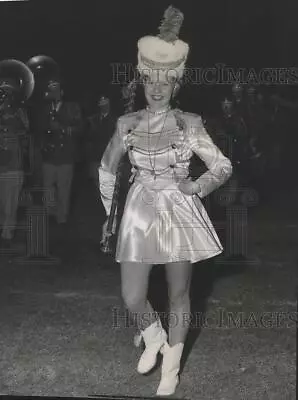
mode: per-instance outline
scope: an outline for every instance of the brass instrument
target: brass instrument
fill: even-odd
[[[1,157],[0,164],[4,165],[10,160],[10,155],[9,148],[12,142],[12,136],[17,138],[17,134],[23,127],[23,123],[17,122],[13,115],[19,112],[19,107],[20,103],[25,103],[31,96],[33,92],[35,84],[34,76],[30,69],[21,61],[13,59],[7,59],[0,62],[0,150],[3,150]]]
[[[1,105],[9,96],[16,97],[19,101],[24,102],[30,98],[33,92],[35,85],[35,81],[34,76],[31,70],[22,62],[18,60],[12,59],[8,59],[0,62],[0,91],[1,89],[0,99]]]
[[[60,92],[61,77],[60,73],[60,69],[58,63],[52,58],[48,56],[44,55],[38,55],[29,59],[26,64],[30,69],[34,75],[36,86],[35,97],[39,100],[51,100],[51,105],[49,117],[50,117],[50,127],[47,133],[51,134],[54,129],[51,128],[60,124],[57,118],[57,114],[56,110],[58,99],[50,95],[56,90]]]
[[[48,56],[44,55],[38,55],[29,59],[26,64],[30,69],[33,73],[36,84],[36,89],[35,93],[38,97],[47,98],[49,94],[50,90],[50,85],[54,83],[60,84],[61,80],[60,69],[56,61],[52,58]]]

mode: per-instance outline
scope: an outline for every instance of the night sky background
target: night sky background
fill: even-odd
[[[270,1],[218,0],[182,1],[156,0],[122,1],[118,0],[76,1],[61,0],[57,1],[38,0],[25,2],[0,2],[1,22],[0,26],[1,38],[0,59],[15,58],[25,62],[31,57],[38,54],[45,54],[54,58],[61,67],[67,96],[80,100],[85,99],[92,93],[107,93],[116,99],[120,92],[119,85],[110,85],[112,74],[111,63],[120,62],[135,63],[137,54],[136,46],[138,38],[147,34],[156,34],[165,9],[171,4],[182,9],[185,19],[179,36],[190,44],[191,50],[188,65],[192,67],[206,66],[211,67],[220,62],[235,67],[258,68],[263,67],[290,67],[297,66],[298,56],[298,28],[297,24],[298,0]],[[218,88],[208,87],[208,89],[195,87],[189,97],[198,102],[197,111]]]

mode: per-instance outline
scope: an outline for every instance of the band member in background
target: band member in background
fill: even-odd
[[[83,122],[79,105],[72,102],[65,102],[63,98],[63,92],[59,81],[54,80],[49,82],[46,97],[48,103],[46,107],[47,112],[46,117],[46,128],[42,133],[41,145],[43,184],[45,191],[45,199],[50,212],[52,210],[59,224],[67,222],[69,211],[70,196],[75,162],[78,149],[78,139],[83,129]]]
[[[221,122],[223,133],[228,137],[231,144],[231,158],[234,168],[235,166],[234,173],[237,171],[244,178],[240,180],[248,179],[249,172],[249,168],[248,163],[251,155],[250,140],[249,131],[245,120],[242,114],[238,113],[238,109],[234,107],[233,101],[226,98],[222,103],[222,113]]]
[[[259,89],[253,85],[248,85],[245,91],[241,90],[242,95],[232,105],[232,115],[228,116],[223,109],[224,117],[224,123],[232,138],[233,159],[237,158],[236,163],[237,163],[238,177],[242,184],[249,185],[258,191],[259,195],[265,196],[264,185],[267,180],[266,176],[268,164],[267,161],[270,148],[272,144],[268,135],[270,131],[270,114],[266,108],[263,95]],[[233,87],[235,96],[235,87]]]
[[[181,360],[190,320],[190,303],[189,294],[193,263],[213,257],[221,253],[223,249],[213,226],[200,200],[228,180],[232,172],[231,163],[214,144],[204,127],[200,116],[171,108],[170,103],[179,90],[189,49],[189,45],[177,38],[184,14],[170,6],[166,11],[159,36],[145,36],[138,41],[138,68],[148,107],[135,113],[125,115],[119,118],[116,130],[103,156],[99,170],[100,193],[108,217],[110,213],[118,163],[127,151],[133,167],[132,182],[127,198],[119,231],[116,255],[116,261],[121,263],[122,293],[125,304],[131,313],[135,315],[141,332],[138,339],[143,339],[146,347],[139,361],[137,369],[140,374],[148,373],[155,365],[158,353],[162,354],[161,380],[157,392],[158,396],[172,395],[176,389]],[[168,336],[147,298],[148,281],[152,267],[157,264],[165,264],[169,293],[170,315],[175,316],[175,321],[169,321],[169,334]],[[189,180],[189,160],[194,152],[206,163],[208,171],[195,181]],[[103,235],[105,239],[107,223],[103,225]]]
[[[6,247],[9,246],[14,236],[17,220],[17,213],[20,195],[24,180],[24,152],[26,149],[29,126],[27,114],[23,107],[20,106],[18,97],[19,93],[19,85],[15,79],[1,78],[0,83],[0,184],[0,224],[2,227],[2,246]]]
[[[109,141],[115,129],[116,119],[111,112],[111,107],[110,100],[107,96],[102,95],[97,102],[97,109],[95,114],[88,118],[87,149],[87,156],[88,164],[89,176],[93,181],[96,188],[98,189],[98,169],[103,152]]]
[[[275,88],[270,98],[271,107],[272,123],[268,140],[271,140],[272,153],[271,160],[275,170],[275,175],[280,174],[282,178],[282,184],[292,186],[292,171],[297,171],[297,166],[296,147],[292,145],[296,142],[298,127],[297,113],[298,107],[298,102],[297,89],[296,85],[289,85],[285,84]]]
[[[243,87],[240,83],[237,82],[232,85],[232,99],[234,109],[237,114],[242,116],[243,117],[244,117],[246,112],[245,107],[245,93]]]
[[[221,126],[224,134],[229,138],[231,151],[231,156],[235,167],[234,171],[238,177],[237,179],[246,185],[252,183],[261,177],[263,172],[262,164],[260,160],[262,156],[261,143],[261,139],[267,126],[266,119],[265,110],[263,110],[260,101],[254,96],[254,92],[250,89],[248,97],[243,103],[240,111],[231,100],[226,99],[221,103],[222,107]]]
[[[269,165],[268,161],[272,146],[271,139],[272,139],[271,132],[271,114],[265,102],[265,98],[262,92],[254,86],[250,86],[247,90],[247,124],[250,134],[250,145],[252,150],[251,167],[254,184],[259,192],[264,192],[265,187],[264,185],[267,180],[267,176],[269,172]]]

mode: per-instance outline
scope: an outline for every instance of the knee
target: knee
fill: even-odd
[[[122,297],[126,307],[128,308],[128,310],[132,312],[137,311],[144,308],[146,301],[146,297],[144,293],[140,293],[140,291],[138,290],[133,290],[132,288],[126,289],[128,288],[122,288]]]

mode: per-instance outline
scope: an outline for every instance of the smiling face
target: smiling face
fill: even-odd
[[[165,108],[169,106],[172,97],[175,84],[175,80],[159,74],[153,74],[149,75],[145,75],[143,78],[143,83],[145,95],[149,108],[153,111],[157,111]]]

